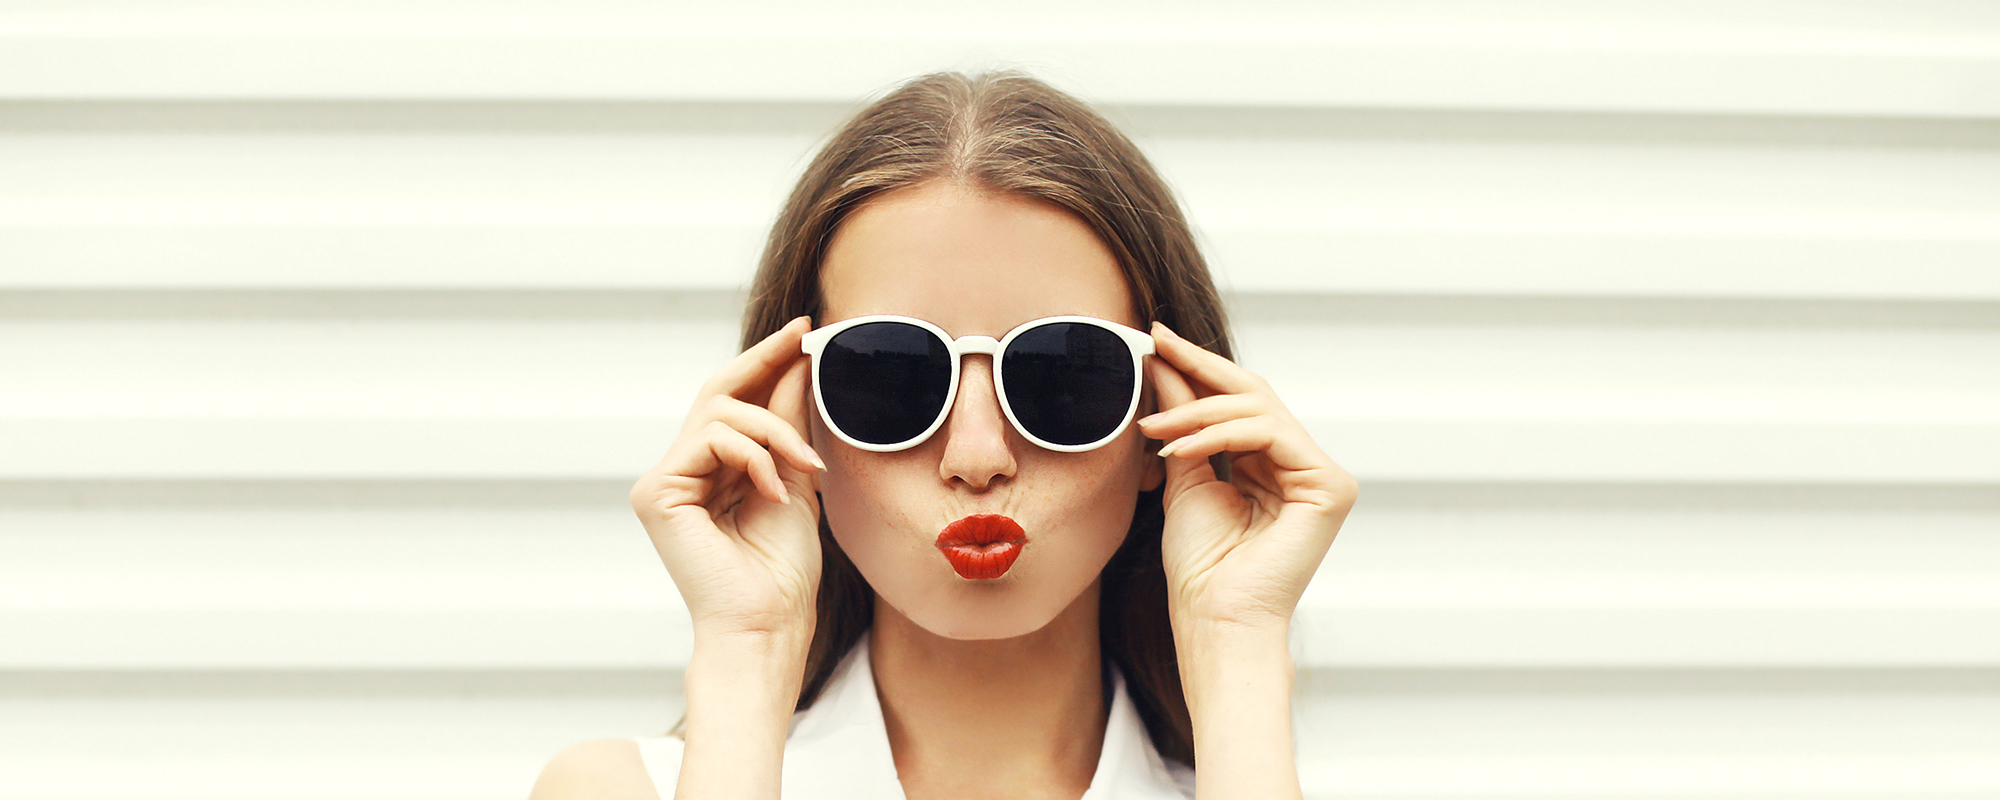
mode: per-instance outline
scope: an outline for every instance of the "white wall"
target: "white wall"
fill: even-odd
[[[764,2],[724,13],[611,2],[83,2],[0,5],[0,798],[498,798],[523,796],[547,757],[577,740],[659,733],[676,719],[688,633],[678,596],[627,505],[624,492],[662,453],[700,382],[727,358],[761,231],[819,138],[870,94],[929,69],[1018,64],[1102,106],[1137,138],[1181,194],[1229,291],[1243,364],[1265,376],[1365,490],[1299,612],[1299,739],[1307,794],[1320,798],[1621,797],[2000,797],[2000,179],[2000,4],[1971,2],[1023,4],[945,12],[882,2],[838,16],[809,3]]]

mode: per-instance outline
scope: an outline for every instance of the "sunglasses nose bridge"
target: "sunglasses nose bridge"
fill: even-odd
[[[955,356],[960,357],[972,354],[995,355],[999,350],[999,341],[991,337],[982,335],[974,335],[960,338],[952,343],[951,347]]]
[[[960,338],[950,343],[953,360],[961,362],[966,355],[988,355],[996,358],[1000,349],[998,340],[985,335],[973,335]],[[959,369],[962,381],[968,376],[964,375],[964,366]],[[962,396],[952,402],[954,406],[963,402]],[[948,407],[944,412],[948,414],[952,411]],[[997,363],[990,368],[997,368]]]

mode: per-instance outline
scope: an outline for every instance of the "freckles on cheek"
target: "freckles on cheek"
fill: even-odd
[[[921,526],[910,519],[909,503],[898,498],[915,497],[886,471],[873,464],[859,464],[848,455],[857,451],[843,447],[844,453],[823,455],[829,467],[822,481],[823,510],[836,537],[850,557],[865,558],[867,553],[885,554],[917,549],[910,532]]]
[[[1066,519],[1080,522],[1112,519],[1130,511],[1130,501],[1135,499],[1143,471],[1126,467],[1128,454],[1121,454],[1120,458],[1093,459],[1089,462],[1047,467],[1035,485],[1039,500],[1030,500],[1052,510],[1059,510]],[[1114,455],[1111,451],[1122,449],[1114,445],[1104,448],[1106,456]]]

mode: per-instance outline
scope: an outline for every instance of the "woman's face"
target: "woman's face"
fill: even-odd
[[[955,639],[1000,639],[1038,631],[1090,588],[1128,531],[1138,491],[1157,487],[1164,473],[1136,424],[1099,449],[1078,453],[1048,451],[1026,440],[1008,422],[995,393],[990,355],[967,355],[962,362],[955,402],[944,424],[922,445],[894,453],[869,452],[847,445],[827,429],[816,408],[809,412],[812,444],[829,466],[819,477],[824,513],[835,539],[882,599],[931,633]],[[1024,321],[1076,313],[1139,327],[1128,287],[1113,255],[1083,222],[1052,205],[1016,196],[987,194],[950,181],[935,181],[878,195],[844,220],[828,246],[820,280],[825,313],[818,326],[870,314],[897,314],[931,321],[955,338],[976,334],[999,338]],[[1020,524],[1027,540],[1012,568],[996,579],[962,578],[935,544],[946,525],[973,514],[1003,514]],[[1152,398],[1148,386],[1139,414],[1145,414]]]

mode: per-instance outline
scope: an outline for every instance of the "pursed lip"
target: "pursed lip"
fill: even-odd
[[[1026,544],[1027,539],[1020,525],[1007,516],[998,514],[973,514],[951,523],[937,536],[936,545],[941,548],[956,546],[984,546],[1000,543]]]
[[[1004,576],[1020,556],[1027,541],[1025,534],[1020,525],[1004,515],[992,514],[974,514],[948,524],[937,540],[937,547],[959,576],[968,580],[993,580]]]

